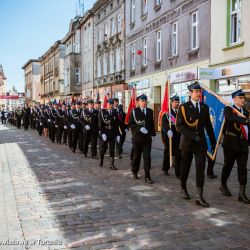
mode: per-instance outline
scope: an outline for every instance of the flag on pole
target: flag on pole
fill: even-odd
[[[136,50],[136,54],[140,56],[143,54],[142,50]]]
[[[107,102],[108,98],[106,93],[104,96],[103,107],[103,109],[107,108]]]
[[[125,124],[128,124],[130,115],[132,110],[132,109],[136,108],[136,87],[134,86],[132,90],[132,93],[129,106],[128,108],[128,112],[127,112],[125,120]]]
[[[168,86],[168,82],[167,80],[166,85],[164,97],[164,101],[163,99],[161,110],[159,114],[158,121],[158,123],[161,127],[162,123],[162,118],[164,114],[169,112],[169,93]]]
[[[214,152],[212,152],[212,149],[209,137],[206,132],[206,137],[208,148],[207,155],[213,160],[215,159],[220,140],[221,138],[225,120],[224,117],[224,109],[226,105],[223,99],[218,96],[210,90],[204,87],[203,86],[202,94],[203,98],[203,102],[209,106],[210,119],[212,124],[216,140],[216,147]]]

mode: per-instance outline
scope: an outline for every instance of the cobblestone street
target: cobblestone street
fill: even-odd
[[[191,201],[185,201],[180,198],[180,187],[179,182],[175,177],[172,169],[169,177],[164,176],[161,171],[162,157],[162,151],[158,149],[152,149],[152,179],[156,181],[154,185],[145,184],[142,169],[140,180],[133,180],[130,170],[129,152],[131,147],[129,142],[125,143],[124,155],[123,159],[115,161],[118,171],[109,170],[107,160],[104,168],[99,168],[97,160],[86,158],[78,153],[72,154],[68,147],[62,145],[52,144],[49,140],[39,136],[34,130],[26,132],[7,125],[0,125],[0,157],[1,161],[0,182],[0,249],[94,249],[172,249],[250,249],[250,207],[237,201],[238,185],[236,169],[232,172],[229,185],[234,197],[223,197],[219,190],[220,178],[214,180],[206,179],[205,190],[205,197],[210,204],[210,208],[203,209],[195,205],[195,186],[194,167],[189,178],[188,188],[192,197]],[[216,164],[215,171],[220,177],[221,169],[221,164]],[[246,192],[250,197],[250,184]]]

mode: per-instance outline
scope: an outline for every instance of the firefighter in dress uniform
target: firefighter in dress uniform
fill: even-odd
[[[152,141],[155,135],[156,136],[154,124],[153,114],[153,110],[147,107],[147,97],[144,93],[136,98],[138,102],[139,106],[131,111],[128,125],[131,130],[132,136],[132,144],[133,149],[132,160],[132,169],[133,179],[138,179],[138,174],[142,153],[143,155],[144,163],[145,181],[150,184],[153,184],[150,174],[151,164],[151,153]]]
[[[164,150],[163,165],[162,169],[165,175],[168,176],[169,174],[168,172],[170,168],[169,147],[169,139],[171,136],[172,140],[172,154],[174,157],[174,162],[175,174],[178,179],[180,177],[181,159],[181,151],[179,148],[181,134],[176,131],[176,121],[177,113],[179,106],[180,102],[180,98],[176,95],[171,98],[170,97],[171,103],[171,128],[170,130],[169,121],[169,116],[166,112],[162,117],[162,121],[161,132],[162,138],[164,145]]]
[[[62,140],[63,130],[64,132],[65,118],[65,109],[64,111],[61,107],[61,105],[58,106],[60,107],[56,110],[57,112],[55,120],[56,134],[56,142],[59,144],[61,144]]]
[[[116,140],[115,153],[116,157],[121,158],[123,157],[121,155],[123,151],[123,145],[125,141],[126,137],[126,132],[128,132],[128,126],[125,124],[126,114],[123,110],[123,106],[121,105],[119,105],[119,100],[118,98],[114,98],[114,109],[117,113],[119,122],[119,131],[121,135],[121,139],[119,143]]]
[[[193,157],[195,158],[196,176],[196,185],[197,189],[196,204],[205,207],[210,207],[203,197],[203,191],[205,175],[205,170],[207,150],[207,144],[205,134],[205,129],[210,139],[212,150],[215,150],[216,141],[213,129],[210,118],[209,109],[207,105],[200,102],[201,92],[201,85],[197,82],[195,82],[188,86],[188,88],[191,96],[191,100],[181,105],[180,106],[177,116],[176,127],[177,131],[182,134],[181,135],[180,145],[182,158],[181,163],[181,173],[180,171],[181,189],[182,187],[181,195],[183,199],[190,199],[187,189],[186,184],[192,162]]]
[[[120,142],[119,123],[117,114],[118,113],[113,110],[114,101],[112,98],[107,100],[107,108],[105,109],[101,109],[99,112],[98,118],[98,122],[100,133],[100,143],[99,147],[100,153],[100,159],[99,166],[101,167],[103,166],[104,156],[107,149],[109,146],[110,160],[110,169],[114,170],[118,170],[117,169],[114,164],[115,144],[116,141]]]
[[[235,161],[237,161],[238,180],[240,185],[239,191],[238,200],[246,204],[250,204],[250,201],[246,195],[245,191],[247,182],[247,166],[249,150],[250,140],[250,125],[249,112],[244,108],[245,102],[245,93],[241,90],[239,90],[231,94],[234,102],[233,108],[234,108],[244,115],[244,117],[240,116],[229,106],[225,107],[224,112],[225,119],[224,130],[224,136],[222,145],[223,149],[224,157],[224,165],[222,170],[221,181],[221,185],[220,189],[223,195],[228,196],[232,196],[232,195],[227,186],[227,181],[230,175],[232,169],[234,165]]]
[[[90,99],[87,103],[88,107],[83,109],[80,118],[80,122],[82,126],[83,130],[83,136],[84,140],[83,145],[83,151],[86,158],[87,156],[89,143],[91,143],[91,154],[93,159],[97,159],[97,141],[99,129],[98,126],[98,117],[99,111],[95,109],[94,108],[94,101]]]

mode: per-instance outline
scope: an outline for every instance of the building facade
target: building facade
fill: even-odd
[[[94,14],[94,94],[95,96],[98,90],[101,101],[106,93],[110,97],[117,97],[124,105],[125,91],[127,89],[127,85],[125,82],[125,10],[125,0],[98,0],[90,11]]]
[[[76,16],[75,18],[71,20],[68,34],[63,38],[62,43],[63,43],[65,47],[64,66],[64,94],[65,98],[70,98],[72,95],[76,97],[80,97],[82,93],[82,87],[81,64],[81,56],[80,51],[81,53],[80,40],[80,32],[79,25],[81,18],[82,17]]]
[[[246,92],[247,98],[247,107],[250,111],[250,31],[249,27],[250,16],[249,18],[250,1],[240,0],[223,0],[219,1],[213,0],[211,2],[211,63],[210,67],[214,69],[215,78],[214,85],[214,89],[217,93],[230,102],[231,102],[231,93],[236,90],[241,88]]]
[[[45,53],[39,58],[41,65],[40,69],[41,75],[41,103],[45,103],[49,101],[53,101],[54,99],[58,100],[63,98],[64,94],[64,65],[65,47],[63,43],[59,40]]]
[[[25,102],[29,104],[36,102],[40,102],[41,92],[40,73],[40,61],[36,59],[29,59],[22,68],[24,70],[25,82]]]
[[[198,67],[208,67],[210,55],[210,1],[206,0],[184,0],[166,1],[160,0],[152,1],[146,0],[142,1],[130,0],[126,2],[126,79],[129,85],[129,90],[135,84],[137,89],[137,94],[145,93],[149,98],[149,104],[154,111],[156,126],[158,116],[165,91],[166,81],[171,74],[182,74],[183,71],[187,72],[191,72]],[[171,94],[177,93],[183,99],[187,99],[187,86],[189,77],[182,82],[171,85]],[[128,92],[126,107],[130,97]]]
[[[79,30],[80,28],[81,40],[81,45],[80,43],[81,51],[81,68],[82,90],[82,98],[84,99],[88,99],[95,98],[93,91],[93,80],[94,74],[93,76],[94,68],[94,45],[93,43],[94,39],[94,35],[93,14],[89,11],[86,12],[86,13],[80,21]]]

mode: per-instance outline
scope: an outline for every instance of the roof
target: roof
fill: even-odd
[[[30,59],[23,65],[22,69],[24,69],[30,64],[34,62],[40,62],[40,60],[38,59]]]
[[[8,79],[5,77],[3,69],[2,64],[0,64],[0,73],[3,77],[4,80]]]

